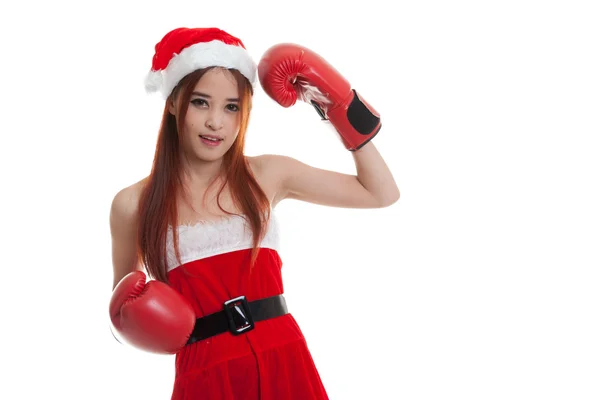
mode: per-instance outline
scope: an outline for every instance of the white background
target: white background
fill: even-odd
[[[270,45],[288,40],[314,49],[336,67],[383,116],[383,129],[374,140],[398,182],[403,197],[393,207],[377,210],[334,209],[289,200],[277,208],[283,227],[284,282],[290,309],[299,321],[331,399],[486,399],[600,399],[600,224],[599,153],[600,116],[600,15],[592,1],[488,1],[350,2],[166,1],[158,2],[51,2],[3,3],[0,14],[2,90],[2,303],[0,399],[169,399],[174,374],[172,357],[146,354],[116,343],[108,330],[108,309],[112,280],[108,214],[114,193],[149,174],[162,107],[160,97],[145,94],[143,84],[156,44],[168,30],[181,26],[217,26],[241,38],[257,60]],[[291,156],[318,167],[355,173],[352,157],[308,104],[282,109],[258,89],[249,132],[247,154],[276,153]]]

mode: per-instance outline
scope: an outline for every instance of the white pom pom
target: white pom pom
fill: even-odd
[[[145,87],[147,92],[155,92],[159,90],[162,85],[163,81],[163,79],[161,71],[153,71],[151,70],[146,77],[145,82]]]

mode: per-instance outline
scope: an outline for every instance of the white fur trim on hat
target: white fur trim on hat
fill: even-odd
[[[150,71],[145,81],[145,86],[147,91],[152,92],[159,90],[165,100],[169,96],[180,80],[190,73],[198,69],[214,66],[236,69],[249,80],[252,85],[255,85],[257,73],[257,65],[244,48],[239,46],[229,45],[217,40],[204,43],[197,43],[186,48],[172,58],[165,70],[161,71]]]
[[[153,70],[149,71],[147,76],[145,80],[145,87],[148,93],[149,92],[154,92],[160,89],[163,82],[162,76],[162,72],[160,71],[151,71]]]

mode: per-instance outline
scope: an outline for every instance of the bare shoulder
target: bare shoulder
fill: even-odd
[[[288,156],[273,154],[264,154],[253,157],[247,157],[253,169],[259,174],[264,177],[271,178],[271,179],[280,177],[285,172],[281,168],[298,161]]]
[[[263,190],[269,198],[273,207],[275,207],[282,198],[280,194],[280,187],[285,169],[283,165],[288,157],[274,154],[264,154],[256,156],[247,157],[252,172]]]
[[[119,190],[113,198],[111,206],[111,219],[114,217],[131,219],[130,218],[137,213],[140,196],[147,178],[141,180]]]

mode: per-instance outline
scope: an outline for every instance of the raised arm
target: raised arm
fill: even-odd
[[[276,188],[275,203],[285,199],[294,199],[326,206],[345,208],[380,208],[387,207],[395,203],[400,197],[400,191],[387,165],[375,147],[373,143],[368,143],[359,150],[352,153],[357,169],[357,175],[347,174],[311,166],[291,157],[286,156],[269,154],[261,156],[264,166],[269,169],[271,175],[275,176]]]
[[[335,129],[344,145],[353,155],[357,171],[356,175],[345,174],[312,167],[290,157],[270,155],[266,156],[267,162],[278,175],[278,200],[289,198],[330,206],[352,208],[382,208],[395,203],[400,198],[400,191],[387,165],[372,142],[373,138],[380,133],[382,126],[380,115],[351,85],[340,73],[322,57],[306,47],[291,43],[281,43],[273,46],[264,53],[259,63],[258,71],[261,84],[266,93],[282,107],[292,107],[298,100],[312,105],[323,120],[328,120]]]

